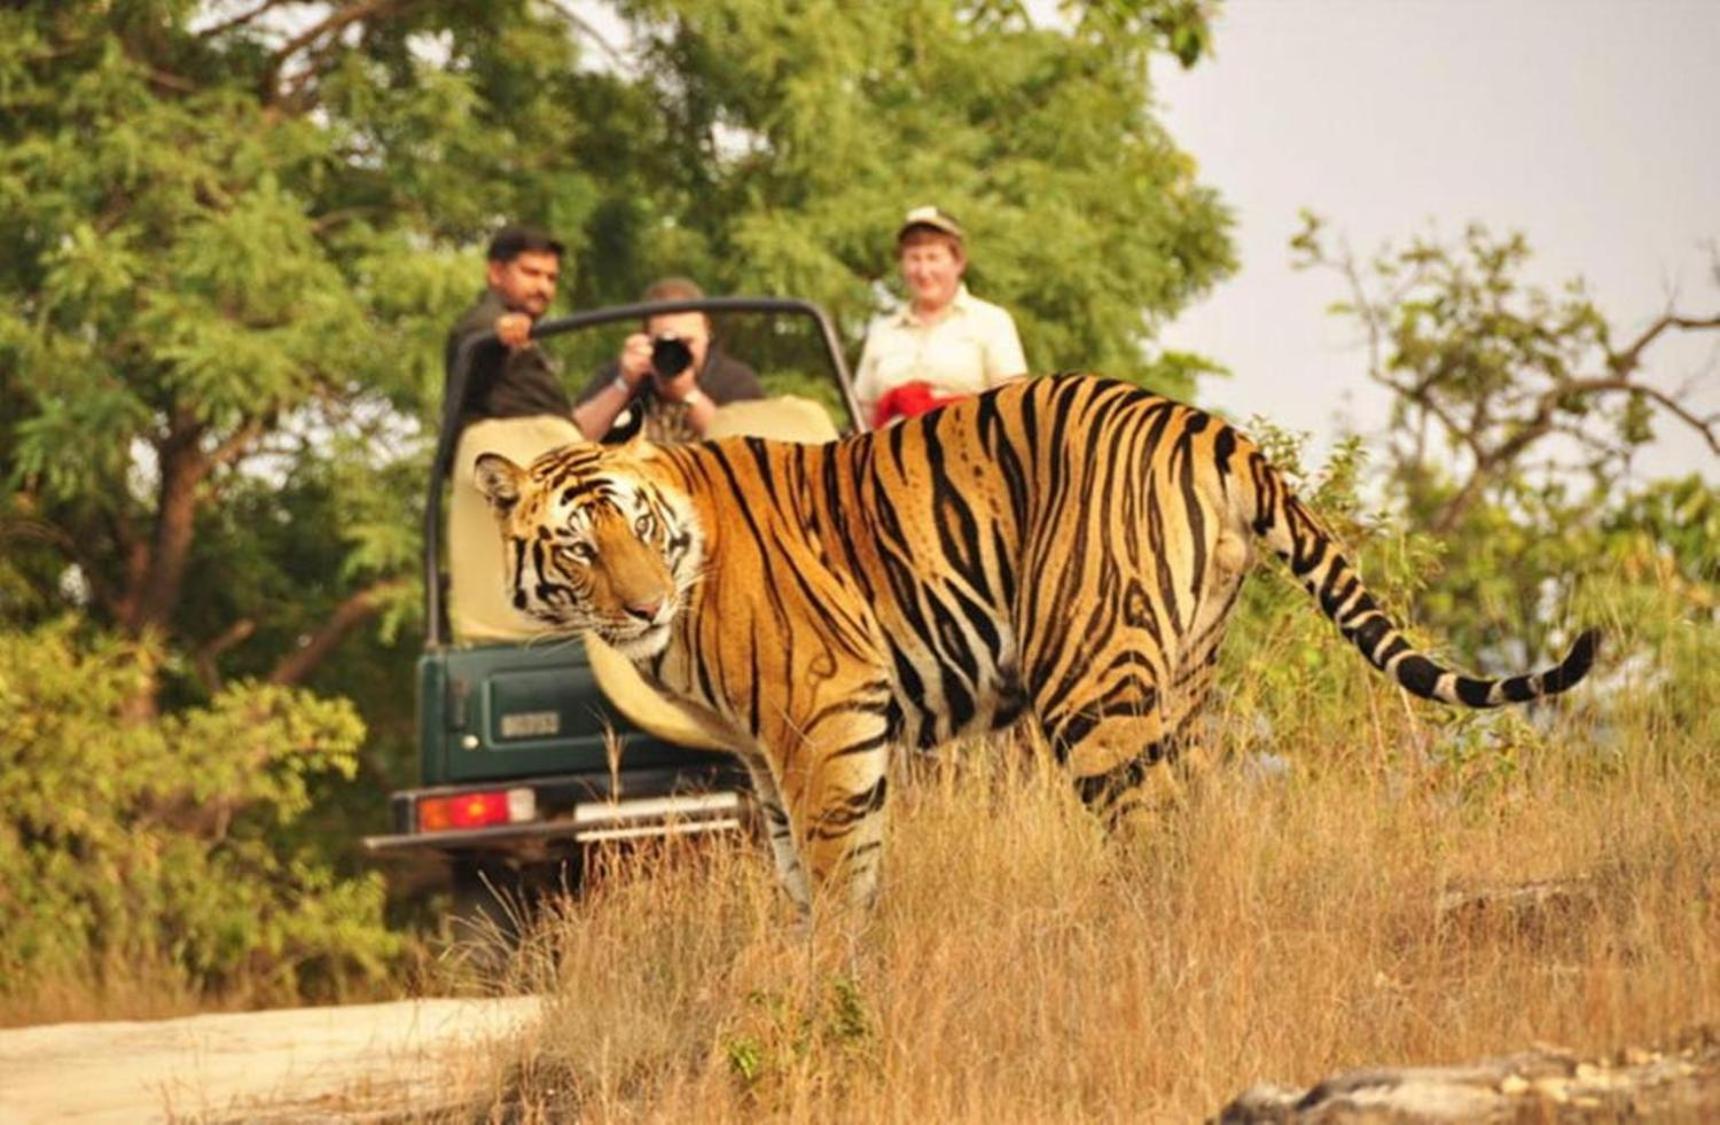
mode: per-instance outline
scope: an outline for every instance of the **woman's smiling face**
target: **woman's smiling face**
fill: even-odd
[[[937,313],[948,307],[959,289],[965,268],[965,257],[958,243],[948,235],[928,230],[910,232],[903,240],[900,249],[900,265],[903,278],[910,292],[915,310],[922,313]]]

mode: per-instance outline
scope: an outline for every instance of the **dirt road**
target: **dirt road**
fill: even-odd
[[[533,1020],[539,1002],[530,996],[499,999],[438,999],[367,1005],[211,1015],[156,1021],[63,1024],[0,1030],[0,1125],[166,1121],[282,1120],[329,1115],[363,1104],[407,1112],[441,1105],[488,1064],[482,1045]]]

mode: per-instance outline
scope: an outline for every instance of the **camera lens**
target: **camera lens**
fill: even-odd
[[[667,379],[678,375],[692,364],[692,352],[690,346],[683,340],[675,336],[663,335],[655,338],[652,343],[651,366],[658,376]]]

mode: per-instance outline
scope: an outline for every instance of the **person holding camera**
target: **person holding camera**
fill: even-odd
[[[601,369],[577,399],[572,418],[587,438],[607,442],[625,441],[642,432],[649,441],[666,443],[704,438],[720,405],[765,397],[757,376],[749,366],[724,354],[713,340],[710,319],[702,312],[689,312],[651,316],[639,332],[627,336],[617,360]],[[650,286],[641,297],[646,302],[702,299],[705,294],[697,284],[685,278],[666,278]]]

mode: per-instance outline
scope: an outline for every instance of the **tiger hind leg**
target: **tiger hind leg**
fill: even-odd
[[[1158,812],[1181,800],[1182,791],[1173,763],[1172,743],[1159,734],[1163,726],[1156,721],[1109,722],[1110,729],[1088,737],[1105,740],[1103,754],[1089,756],[1110,759],[1111,765],[1092,773],[1075,773],[1074,783],[1081,800],[1110,828],[1131,830],[1146,827]],[[1090,750],[1086,744],[1076,750]]]
[[[1177,748],[1156,705],[1137,711],[1115,711],[1097,716],[1079,713],[1061,717],[1053,713],[1045,728],[1059,756],[1069,771],[1079,797],[1106,825],[1116,828],[1140,827],[1168,802],[1175,800],[1179,791],[1171,765]]]

